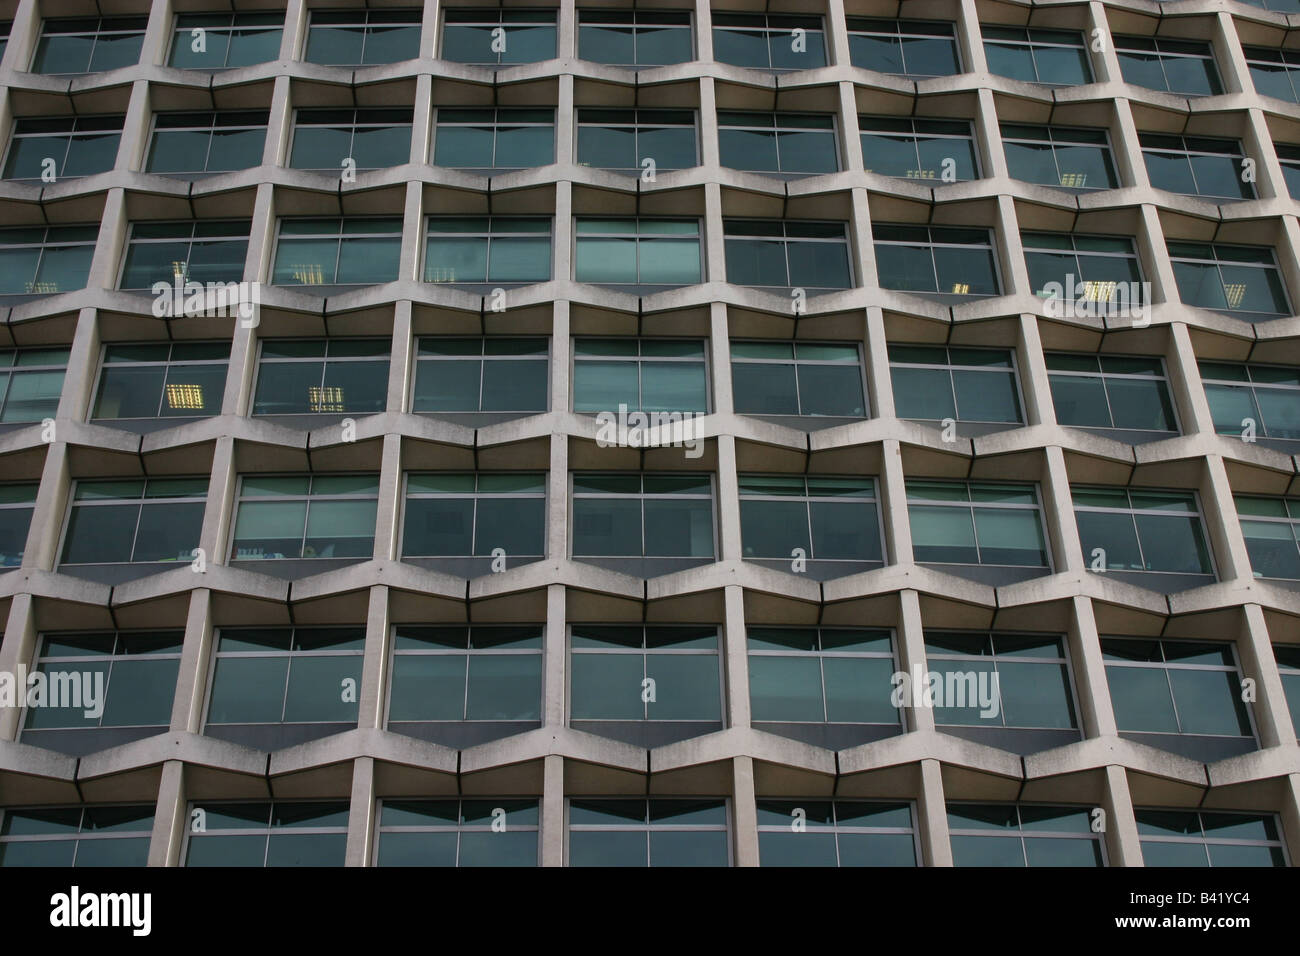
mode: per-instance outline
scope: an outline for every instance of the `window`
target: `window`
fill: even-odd
[[[1145,867],[1281,867],[1287,865],[1277,819],[1273,814],[1254,814],[1230,812],[1200,812],[1189,810],[1136,809],[1135,814]]]
[[[279,59],[284,18],[283,12],[243,13],[216,13],[182,14],[177,17],[174,38],[169,63],[171,67],[217,70],[248,66]]]
[[[91,681],[95,682],[98,708],[90,708],[84,696],[80,706],[52,706],[27,707],[23,742],[43,746],[41,734],[27,736],[30,730],[135,727],[165,731],[170,724],[184,634],[182,630],[48,634],[43,637],[33,672],[45,674],[52,688],[62,675],[72,674],[74,688],[79,680],[83,688]]]
[[[145,168],[147,172],[170,174],[214,173],[254,167],[262,164],[269,111],[245,111],[240,112],[182,113],[159,113],[155,115],[153,132]]]
[[[549,340],[545,338],[505,338],[501,337],[463,338],[426,337],[418,339],[412,412],[501,412],[526,413],[547,411],[549,404]]]
[[[761,864],[765,866],[804,867],[897,866],[908,867],[917,865],[917,843],[910,804],[851,800],[773,800],[760,798],[757,802],[758,838]],[[795,821],[799,821],[800,829],[795,830]]]
[[[1044,299],[1058,299],[1062,308],[1071,308],[1080,301],[1099,314],[1151,304],[1143,300],[1142,277],[1133,243],[1129,237],[1093,236],[1077,234],[1022,232],[1021,237],[1025,260],[1034,294]]]
[[[1294,74],[1300,70],[1300,51],[1243,46],[1243,52],[1257,92],[1262,95],[1273,97],[1295,103],[1300,101]]]
[[[175,342],[171,344],[112,344],[105,347],[97,392],[91,415],[92,420],[143,419],[210,416],[221,412],[230,348],[230,342],[198,343]]]
[[[574,721],[663,721],[716,722],[721,720],[721,682],[717,628],[710,626],[611,626],[573,625],[571,629],[570,718]]]
[[[543,628],[539,625],[431,627],[399,625],[394,630],[391,685],[388,703],[388,727],[400,722],[541,721]]]
[[[1300,368],[1201,361],[1198,365],[1217,433],[1241,436],[1247,427],[1253,426],[1258,436],[1274,439],[1300,440]]]
[[[712,483],[710,475],[607,474],[576,474],[573,478],[573,515],[572,552],[574,557],[596,557],[605,556],[714,558]]]
[[[31,72],[43,74],[80,74],[111,70],[136,64],[139,60],[147,19],[144,15],[138,17],[51,19],[44,20]]]
[[[882,548],[874,479],[859,477],[829,477],[741,475],[739,479],[740,511],[744,558],[780,559],[787,569],[796,549],[809,561],[882,562]]]
[[[1167,246],[1180,297],[1184,304],[1214,310],[1276,316],[1289,315],[1291,310],[1271,247],[1168,241]]]
[[[527,283],[549,281],[551,277],[551,219],[535,217],[435,217],[429,217],[425,256],[424,281],[448,283]]]
[[[1295,0],[1242,0],[1250,5],[1266,10],[1285,13],[1293,13],[1300,12],[1300,7]]]
[[[364,628],[321,627],[315,628],[222,629],[218,637],[206,725],[306,723],[343,723],[355,726],[358,716],[357,694],[347,694],[348,681],[354,690],[360,683],[365,639]]]
[[[190,867],[239,866],[343,866],[345,857],[349,808],[346,802],[279,802],[272,803],[212,803],[191,805],[187,818],[204,820],[204,829],[188,828],[185,865]]]
[[[955,688],[959,701],[965,693],[965,707],[946,699],[933,709],[937,725],[1067,729],[1076,727],[1068,666],[1062,640],[1054,636],[1014,633],[925,631],[926,660],[929,670],[944,676],[943,687]],[[976,688],[986,682],[998,696],[996,711],[990,714],[983,706]]]
[[[1300,197],[1300,146],[1274,143],[1275,150],[1280,163],[1284,179],[1289,195],[1293,198]]]
[[[829,114],[769,113],[720,111],[718,115],[720,160],[723,166],[756,172],[795,175],[812,175],[839,171],[839,166],[834,116]]]
[[[63,867],[146,866],[154,818],[154,805],[141,806],[107,806],[7,808],[2,811],[3,823],[0,827],[0,867]]]
[[[1203,531],[1195,495],[1191,492],[1077,486],[1072,489],[1074,508],[1084,556],[1089,563],[1099,559],[1107,570],[1213,575],[1214,569]],[[1095,549],[1101,549],[1102,555],[1095,555]]]
[[[970,180],[979,177],[979,167],[969,121],[859,116],[860,138],[866,171],[901,178],[932,180],[938,183]]]
[[[1014,356],[1011,350],[890,344],[888,350],[897,417],[933,421],[951,420],[982,423],[1023,423]]]
[[[1036,487],[1031,484],[918,480],[910,479],[905,482],[915,561],[922,563],[1039,567],[1049,565]]]
[[[1092,832],[1092,812],[1087,808],[1018,804],[982,804],[948,803],[947,813],[954,866],[1018,867],[1105,866],[1100,834]]]
[[[63,545],[61,563],[66,565],[156,562],[189,563],[198,544],[207,496],[208,480],[204,478],[171,478],[81,480],[75,482]]]
[[[379,480],[377,475],[260,476],[248,475],[241,478],[230,560],[341,558],[370,558],[373,554]]]
[[[578,50],[580,59],[611,65],[649,67],[685,62],[694,59],[690,11],[616,10],[578,9]]]
[[[1018,28],[980,25],[989,72],[1016,80],[1062,86],[1087,84],[1093,82],[1088,53],[1081,34],[1071,31]]]
[[[76,290],[84,287],[98,234],[98,226],[0,227],[0,295],[43,295]]]
[[[1221,643],[1101,637],[1101,646],[1116,721],[1121,732],[1252,737],[1249,715],[1241,698],[1241,676],[1231,644]]]
[[[816,68],[827,65],[824,32],[821,18],[816,16],[772,15],[714,12],[712,16],[714,57],[717,62],[771,71],[790,71]]]
[[[510,867],[538,865],[540,808],[538,799],[440,799],[436,800],[383,800],[380,804],[375,865],[380,866],[426,866],[449,867],[501,866]]]
[[[754,722],[887,724],[897,727],[900,723],[899,710],[891,703],[892,675],[896,668],[891,631],[885,629],[748,627],[749,694]]]
[[[296,111],[288,166],[298,169],[339,171],[346,159],[352,159],[357,170],[382,168],[406,164],[410,161],[411,132],[413,111],[409,109],[301,109]]]
[[[545,549],[545,475],[537,473],[414,473],[407,476],[405,518],[402,545],[402,557],[446,557],[491,556],[495,549],[503,549],[511,564],[521,557],[543,556]]]
[[[656,170],[668,171],[698,166],[694,111],[688,110],[624,110],[584,108],[577,110],[576,155],[579,165],[640,174],[648,159]]]
[[[56,416],[70,350],[66,348],[49,348],[45,349],[0,350],[0,422],[37,422]]]
[[[848,17],[850,59],[853,66],[899,75],[925,77],[954,75],[962,71],[955,35],[954,24],[948,21],[871,19]]]
[[[1147,170],[1153,186],[1177,193],[1213,198],[1242,199],[1255,198],[1253,184],[1244,181],[1244,154],[1239,141],[1196,137],[1173,136],[1142,133],[1139,137]]]
[[[1114,39],[1124,81],[1131,84],[1182,95],[1198,96],[1219,95],[1222,89],[1211,46],[1204,42],[1162,38],[1154,38],[1114,35]]]
[[[738,414],[757,414],[865,418],[868,414],[860,349],[856,344],[846,344],[775,341],[738,341],[733,339],[730,344],[734,408]]]
[[[964,295],[999,295],[999,284],[989,231],[980,229],[881,224],[873,225],[877,273],[882,288],[913,292]]]
[[[1300,530],[1300,499],[1235,495],[1234,500],[1255,577],[1279,579],[1300,580],[1300,548],[1297,544],[1297,534]]]
[[[724,221],[727,277],[735,285],[784,288],[800,287],[824,290],[849,288],[854,284],[845,223],[780,220],[728,219]]]
[[[21,567],[38,487],[38,483],[0,483],[0,568]]]
[[[1179,430],[1162,359],[1149,357],[1060,353],[1046,353],[1045,357],[1057,422],[1062,425],[1085,428],[1126,429],[1174,433]]]
[[[524,168],[549,165],[555,162],[554,109],[467,109],[437,108],[432,164],[446,167],[490,170]]]
[[[1294,731],[1300,736],[1300,646],[1290,645],[1274,644],[1273,649],[1289,709]]]
[[[12,21],[0,22],[0,59],[2,59],[7,48],[7,43],[12,27]]]
[[[614,339],[576,339],[573,348],[573,408],[575,412],[617,412],[622,404],[632,411],[708,412],[708,382],[705,358],[705,344],[702,340]]]
[[[290,219],[281,220],[271,282],[278,285],[357,285],[390,282],[398,279],[402,226],[402,217],[378,218]]]
[[[444,14],[442,58],[449,61],[482,65],[508,65],[549,60],[556,57],[556,10],[483,9],[447,9]]]
[[[574,798],[568,800],[568,865],[575,867],[645,867],[728,866],[730,857],[726,800],[701,798],[682,799]]]
[[[8,180],[41,181],[47,172],[58,180],[92,175],[112,169],[115,164],[123,123],[123,116],[29,118],[16,119],[4,167],[4,178]]]
[[[170,287],[178,281],[202,283],[213,282],[224,283],[241,281],[244,275],[250,220],[213,221],[202,220],[177,222],[132,222],[119,285],[123,290],[145,290],[160,282]]]
[[[696,284],[702,281],[699,221],[694,219],[625,219],[577,218],[576,226],[575,280],[579,282],[617,284],[678,285]]]
[[[1113,165],[1107,132],[1102,129],[1093,129],[1003,124],[1001,128],[1009,174],[1014,178],[1027,182],[1056,187],[1076,189],[1108,189],[1120,186]]]
[[[304,60],[311,63],[331,65],[354,66],[393,63],[418,58],[422,9],[376,9],[345,11],[311,10]]]
[[[379,413],[386,408],[391,342],[387,339],[359,339],[299,340],[266,338],[261,341],[257,383],[252,410],[252,415],[347,413]]]

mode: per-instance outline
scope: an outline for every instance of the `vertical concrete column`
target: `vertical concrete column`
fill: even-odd
[[[570,339],[569,312],[570,305],[568,301],[559,300],[554,303],[552,323],[552,334],[550,364],[550,411],[553,416],[563,416],[569,412],[571,337]]]
[[[974,135],[982,172],[985,178],[1010,178],[1000,132],[1000,123],[993,92],[987,88],[981,88],[976,91],[977,107],[972,122]]]
[[[24,569],[54,570],[58,560],[58,550],[72,482],[68,458],[68,447],[65,441],[54,441],[48,446],[29,527],[22,565]]]
[[[1093,606],[1090,598],[1077,595],[1071,599],[1071,615],[1066,636],[1067,650],[1071,662],[1083,733],[1087,737],[1117,736],[1118,731],[1111,701]]]
[[[1281,817],[1283,838],[1287,848],[1288,859],[1293,867],[1300,858],[1300,773],[1291,773],[1282,779]]]
[[[1019,333],[1016,348],[1016,357],[1025,409],[1025,419],[1027,426],[1056,422],[1050,387],[1050,381],[1041,342],[1037,317],[1021,313],[1019,320]]]
[[[171,35],[174,31],[173,25],[175,12],[171,0],[158,0],[151,5],[142,44],[140,63],[146,65],[165,65],[170,47]],[[187,33],[183,42],[189,42],[190,37]]]
[[[411,138],[410,163],[417,165],[427,165],[430,160],[431,135],[433,123],[432,76],[428,74],[420,74],[416,79],[416,88],[413,109],[413,122]],[[426,43],[429,31],[427,20],[430,5],[426,10],[426,24],[425,31]]]
[[[292,95],[293,90],[290,77],[286,75],[275,76],[264,145],[262,164],[268,166],[279,166],[287,163],[294,105]]]
[[[1002,281],[1002,294],[1018,294],[1033,295],[1034,291],[1025,261],[1018,219],[1013,198],[1001,193],[997,198],[997,214],[994,221],[993,242],[997,250]]]
[[[842,82],[838,85],[839,93],[838,122],[840,128],[841,170],[858,172],[864,169],[864,163],[861,144],[857,104],[854,85],[850,82]]]
[[[238,481],[235,457],[235,438],[224,435],[216,438],[200,541],[209,565],[227,565],[227,548],[235,517],[234,512]]]
[[[851,63],[849,40],[843,0],[826,0],[825,11],[825,21],[828,59],[828,63],[841,67],[849,67]]]
[[[1216,24],[1210,35],[1211,44],[1224,91],[1228,94],[1253,91],[1254,86],[1243,50],[1238,38],[1232,14],[1226,11],[1220,11],[1214,14]]]
[[[1143,865],[1139,835],[1125,768],[1111,764],[1105,768],[1102,810],[1106,813],[1105,840],[1109,866],[1139,867]]]
[[[376,811],[374,760],[368,756],[361,756],[352,761],[353,772],[349,808],[348,828],[345,855],[345,867],[363,867],[371,865],[374,851]]]
[[[401,435],[392,433],[384,435],[379,484],[376,531],[373,556],[376,561],[395,561],[398,542],[398,523],[401,513],[403,481]]]
[[[147,149],[152,115],[150,85],[146,80],[138,80],[133,83],[124,122],[115,167],[133,170],[142,169]]]
[[[124,252],[128,229],[127,213],[125,206],[125,191],[119,187],[113,187],[106,192],[96,247],[88,270],[86,289],[113,289],[117,287],[118,273]]]
[[[27,71],[31,65],[39,39],[41,19],[40,0],[19,0],[13,17],[9,40],[0,63],[0,67],[5,71]],[[707,4],[708,0],[697,0]]]
[[[717,549],[718,559],[722,561],[741,561],[742,555],[740,515],[735,437],[730,434],[721,434],[716,437],[717,457],[717,506],[719,537]]]
[[[28,593],[17,593],[11,601],[0,647],[0,673],[16,675],[19,665],[31,666],[35,656],[38,635],[35,618],[32,595]],[[14,706],[0,706],[0,741],[13,741],[18,735],[24,697],[20,692],[16,697]]]
[[[721,166],[716,97],[716,89],[713,77],[704,75],[699,82],[699,112],[698,123],[700,142],[700,154],[703,166],[707,169],[715,169]]]
[[[696,57],[697,61],[713,61],[711,5],[711,0],[695,0],[694,11],[694,24]]]
[[[541,865],[547,867],[562,867],[565,861],[565,789],[564,758],[557,754],[549,754],[543,760],[543,788],[541,812]]]
[[[880,284],[875,258],[871,227],[871,218],[867,190],[858,186],[850,191],[850,220],[849,225],[850,253],[853,258],[853,265],[857,286],[867,288],[879,288]]]
[[[757,826],[755,785],[753,761],[751,756],[738,756],[733,758],[732,818],[734,847],[734,865],[741,867],[757,867],[759,863],[759,847]]]
[[[1183,434],[1188,435],[1199,433],[1214,435],[1215,430],[1213,417],[1199,372],[1198,362],[1190,336],[1189,328],[1185,322],[1172,322],[1169,326],[1169,338],[1168,347],[1164,356],[1171,394],[1177,409]]]
[[[922,865],[935,867],[951,867],[953,863],[940,761],[932,759],[920,760],[917,800],[917,828],[921,843]]]
[[[420,263],[424,246],[423,225],[423,183],[410,180],[406,185],[406,191],[403,220],[402,243],[399,262],[398,277],[399,281],[418,281]]]
[[[576,164],[576,139],[574,132],[576,117],[574,78],[572,74],[564,74],[557,78],[557,103],[555,125],[556,163],[563,166],[572,166]],[[571,191],[571,182],[557,184],[558,189],[561,185],[567,191]],[[570,274],[557,272],[554,278],[568,278]],[[559,214],[557,196],[557,220]],[[562,155],[559,150],[565,151]]]
[[[1082,572],[1086,570],[1088,556],[1083,556],[1072,501],[1072,494],[1063,452],[1061,446],[1049,446],[1044,449],[1044,466],[1041,483],[1042,504],[1049,542],[1053,555],[1055,572]]]
[[[259,338],[254,325],[245,326],[242,321],[237,320],[232,333],[231,349],[222,399],[221,415],[242,417],[248,414],[252,404],[259,344]],[[260,311],[254,316],[260,321]]]
[[[723,222],[724,212],[722,202],[720,185],[716,182],[706,182],[704,186],[705,208],[702,242],[702,248],[704,252],[704,272],[701,280],[705,282],[721,282],[729,280],[725,273],[725,236]]]
[[[1132,113],[1131,102],[1124,98],[1115,98],[1115,111],[1111,131],[1113,142],[1112,153],[1116,158],[1121,186],[1133,186],[1144,190],[1152,187],[1141,151],[1140,137]],[[1116,64],[1116,76],[1118,76],[1118,64]],[[1112,50],[1109,55],[1115,56]]]
[[[169,729],[175,733],[201,733],[204,707],[214,641],[211,594],[209,588],[199,587],[191,591]]]
[[[363,729],[383,728],[384,724],[389,666],[389,634],[391,627],[389,608],[389,587],[377,584],[369,589],[369,597],[360,692],[358,697],[359,705],[358,728]]]
[[[1247,604],[1242,607],[1241,621],[1237,643],[1244,677],[1255,679],[1256,698],[1252,707],[1261,747],[1265,748],[1293,744],[1297,739],[1297,732],[1292,720],[1285,692],[1278,669],[1262,607],[1257,604]]]
[[[97,318],[97,311],[93,308],[84,308],[79,311],[65,374],[63,387],[56,415],[57,420],[86,421],[93,397],[93,390],[102,349]]]
[[[1248,582],[1253,581],[1253,571],[1233,499],[1232,491],[1222,456],[1212,454],[1205,457],[1198,490],[1203,518],[1210,540],[1218,577],[1220,581],[1241,580]]]
[[[881,443],[881,472],[879,480],[880,509],[888,556],[894,564],[911,565],[914,561],[905,486],[905,479],[901,459],[901,447],[898,439],[888,438]]]
[[[424,59],[437,58],[439,41],[438,28],[442,5],[440,0],[426,0],[424,7],[419,57]],[[419,108],[419,102],[417,93],[417,117]]]
[[[728,585],[723,589],[724,603],[724,617],[722,633],[726,690],[726,722],[728,727],[749,727],[752,719],[748,674],[747,629],[744,610],[744,591],[740,585]]]
[[[1098,0],[1091,0],[1088,5],[1087,16],[1083,39],[1090,52],[1095,82],[1102,83],[1113,81],[1122,82],[1122,75],[1119,62],[1111,36],[1104,4]]]
[[[1137,250],[1140,260],[1144,279],[1151,283],[1151,302],[1180,302],[1175,276],[1166,251],[1164,234],[1156,208],[1148,203],[1140,206],[1141,222],[1137,236]]]
[[[147,865],[151,867],[177,867],[183,864],[181,857],[189,821],[185,766],[180,760],[165,760],[162,767]]]
[[[923,620],[919,604],[919,593],[912,589],[904,589],[898,594],[899,606],[898,622],[896,636],[899,670],[911,676],[925,673],[928,665],[925,649]],[[904,697],[905,731],[934,731],[936,727],[933,707],[914,707],[910,698]]]
[[[978,8],[975,0],[960,0],[958,7],[957,22],[957,39],[961,61],[966,72],[979,73],[986,73],[988,68],[982,41]]]
[[[879,419],[892,419],[896,417],[888,355],[888,344],[883,319],[883,311],[880,306],[868,305],[865,314],[863,350],[871,417]]]
[[[287,0],[280,54],[280,61],[292,61],[300,58],[300,51],[305,53],[307,31],[309,26],[309,14],[307,0]]]
[[[550,464],[547,480],[547,557],[557,567],[568,560],[568,509],[569,487],[568,460],[568,439],[565,434],[553,433],[551,437]]]
[[[575,0],[560,0],[557,19],[557,57],[562,60],[571,60],[577,58],[577,17]]]
[[[563,727],[566,721],[567,681],[567,594],[565,585],[556,583],[547,585],[547,603],[544,645],[544,703],[543,722],[546,727],[554,730]]]
[[[412,304],[410,300],[398,300],[394,306],[394,323],[391,345],[387,402],[386,407],[391,411],[406,413],[410,411],[411,386],[416,373],[415,348],[412,317]]]
[[[269,281],[275,240],[277,211],[274,202],[274,186],[270,183],[260,183],[257,188],[253,214],[251,221],[244,276],[247,281]],[[245,324],[242,320],[239,327]],[[260,313],[256,318],[260,321]]]
[[[572,183],[567,181],[556,183],[553,251],[553,267],[552,278],[558,284],[560,293],[567,301],[569,284],[574,279],[574,213],[572,203]],[[570,122],[573,109],[569,109]],[[567,408],[567,399],[563,407]]]
[[[10,95],[10,87],[0,81],[0,151],[7,155],[10,146],[13,140],[14,122],[13,105]],[[0,75],[4,71],[0,69]]]
[[[734,413],[734,402],[730,358],[729,327],[726,303],[714,302],[710,304],[710,335],[709,346],[712,386],[712,412],[722,421],[727,421]],[[732,430],[729,423],[725,430]]]
[[[1246,120],[1242,138],[1245,156],[1254,161],[1255,191],[1260,198],[1291,198],[1282,167],[1273,148],[1272,137],[1262,110],[1255,106],[1241,112]]]

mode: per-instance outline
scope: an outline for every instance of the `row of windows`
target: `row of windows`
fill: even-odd
[[[555,163],[554,110],[534,108],[440,108],[436,112],[432,157],[433,165],[476,170],[507,170]],[[582,108],[578,110],[573,161],[581,165],[641,174],[650,160],[662,172],[699,165],[695,111],[678,109],[626,110]],[[720,163],[725,167],[794,177],[837,172],[842,168],[834,114],[721,111],[718,115]],[[359,171],[395,166],[410,162],[412,109],[300,109],[295,112],[286,165],[300,169],[339,171],[347,160]],[[956,183],[981,177],[981,169],[969,120],[899,118],[863,115],[858,118],[866,171],[894,177]],[[156,114],[143,170],[182,176],[249,168],[262,163],[268,111]],[[17,119],[3,168],[6,180],[35,181],[91,175],[114,168],[124,118],[120,115]],[[1108,189],[1120,186],[1106,129],[1002,124],[1001,134],[1010,176],[1026,182],[1070,189]],[[1176,193],[1226,200],[1256,197],[1243,146],[1238,140],[1140,133],[1143,156],[1152,185]],[[1289,188],[1300,186],[1300,146],[1275,144]]]
[[[397,625],[391,633],[384,725],[395,732],[441,739],[461,724],[479,724],[487,738],[507,736],[540,724],[544,697],[542,625],[443,626]],[[681,739],[720,728],[725,708],[718,627],[682,625],[639,627],[572,624],[568,632],[567,718],[576,727],[613,736],[625,735],[637,723],[670,725],[666,739]],[[814,725],[835,725],[848,735],[874,724],[881,734],[900,734],[907,726],[904,709],[919,704],[912,692],[898,693],[896,638],[889,629],[750,627],[748,635],[748,695],[753,723],[765,731],[798,737]],[[204,732],[220,738],[251,726],[306,725],[293,740],[320,738],[356,725],[359,715],[357,695],[365,647],[364,628],[300,628],[220,629],[206,680]],[[28,700],[22,733],[23,742],[80,753],[111,746],[123,738],[95,732],[137,730],[135,737],[164,732],[170,723],[184,635],[179,631],[48,633],[41,638],[34,668],[52,689],[61,682],[100,685],[95,707],[86,699]],[[1060,635],[925,630],[926,672],[938,676],[932,710],[938,727],[1065,731],[1062,736],[1009,745],[1030,752],[1067,743],[1081,734],[1071,666]],[[1115,721],[1121,734],[1237,739],[1254,748],[1254,728],[1241,691],[1244,676],[1231,643],[1100,637]],[[1300,645],[1273,645],[1292,720],[1300,728]],[[844,744],[874,739],[869,735],[839,737]]]
[[[828,291],[854,287],[847,223],[834,221],[726,219],[724,223],[725,270],[730,283],[752,287]],[[696,284],[705,279],[699,219],[577,217],[575,221],[573,279],[591,284],[669,286]],[[404,225],[400,217],[351,218],[280,220],[271,266],[271,284],[288,286],[359,285],[397,281]],[[552,224],[546,217],[428,217],[422,278],[427,282],[474,284],[526,284],[551,278]],[[872,236],[880,287],[926,295],[992,296],[1002,293],[991,233],[986,229],[873,223]],[[249,220],[131,223],[117,287],[138,291],[182,283],[237,283],[243,278],[247,256]],[[1072,289],[1093,309],[1145,308],[1138,257],[1131,238],[1024,232],[1021,236],[1031,284],[1039,298],[1073,300]],[[1171,240],[1166,243],[1181,300],[1187,305],[1262,319],[1291,314],[1286,288],[1271,247]],[[0,294],[51,294],[83,287],[98,234],[94,225],[0,228]]]
[[[571,796],[565,800],[566,861],[569,866],[729,866],[731,809],[728,798],[623,798]],[[540,858],[540,800],[512,797],[497,799],[383,799],[378,808],[373,866],[536,866]],[[760,864],[770,866],[916,866],[922,856],[912,802],[759,798],[755,806]],[[349,811],[347,802],[281,802],[269,803],[193,803],[186,816],[195,822],[187,832],[182,858],[185,866],[341,866],[345,858]],[[1106,861],[1102,834],[1093,831],[1093,808],[1056,805],[949,802],[946,809],[953,863],[958,866],[1104,866]],[[147,858],[154,818],[153,806],[85,806],[4,810],[0,833],[0,866],[142,866]],[[1285,866],[1287,860],[1275,814],[1137,808],[1134,813],[1146,866]]]
[[[520,415],[545,412],[549,406],[549,341],[545,338],[485,337],[419,337],[416,343],[410,410],[419,413],[490,413]],[[712,409],[707,342],[697,339],[576,338],[572,350],[572,410],[584,413],[618,410],[673,413],[707,413]],[[391,343],[388,339],[262,339],[250,412],[254,415],[371,414],[386,409]],[[741,414],[862,419],[869,417],[861,346],[852,343],[733,340],[730,345],[733,408]],[[88,420],[102,422],[203,417],[220,413],[229,361],[229,342],[115,343],[104,346]],[[1025,423],[1015,353],[1007,349],[896,344],[887,347],[896,416],[921,421],[1011,425]],[[1157,357],[1046,352],[1048,377],[1057,423],[1141,442],[1180,433],[1163,360]],[[1247,421],[1258,439],[1300,440],[1300,371],[1292,367],[1201,361],[1199,371],[1218,433],[1239,436]],[[69,352],[68,348],[0,350],[0,423],[36,422],[57,415]]]
[[[712,560],[717,556],[711,474],[575,473],[571,479],[572,517],[571,554],[577,558],[628,557]],[[459,558],[507,555],[511,561],[545,555],[546,476],[540,472],[462,473],[409,473],[399,554],[404,558]],[[228,557],[232,561],[317,558],[369,559],[373,554],[379,480],[373,475],[245,476],[241,478]],[[743,557],[789,563],[792,558],[855,563],[836,572],[844,574],[884,560],[874,478],[740,475],[740,509]],[[197,544],[207,498],[207,478],[78,479],[71,495],[60,561],[63,566],[191,561]],[[906,490],[914,557],[920,563],[1048,569],[1052,567],[1036,484],[907,479]],[[1194,492],[1075,485],[1072,500],[1083,552],[1097,571],[1148,572],[1213,577],[1215,569]],[[1300,504],[1291,499],[1237,496],[1237,506],[1256,576],[1300,580]],[[20,565],[35,499],[35,484],[0,485],[0,566]]]

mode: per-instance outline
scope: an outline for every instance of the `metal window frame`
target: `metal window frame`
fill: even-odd
[[[238,475],[228,532],[227,561],[243,560],[264,561],[314,560],[318,558],[297,557],[269,558],[240,558],[237,553],[237,540],[235,533],[240,506],[245,500],[254,502],[267,501],[289,502],[306,501],[301,535],[298,540],[300,551],[304,549],[313,500],[338,501],[361,500],[379,502],[379,472],[322,472],[288,473],[278,472],[254,473],[256,478],[305,477],[309,478],[308,491],[304,494],[258,496],[246,498],[243,493],[244,480],[250,473],[243,473]],[[371,477],[375,477],[377,488],[374,494],[347,493],[316,495],[313,491],[316,477]],[[372,546],[376,535],[372,530],[371,540]]]
[[[712,539],[712,561],[717,562],[719,545],[716,476],[715,472],[678,472],[646,471],[626,472],[582,469],[578,471],[569,470],[568,479],[568,497],[570,505],[568,512],[568,538],[566,543],[570,558],[579,561],[605,558],[664,559],[692,559],[702,556],[684,555],[645,555],[646,541],[645,500],[676,499],[708,500],[710,504]],[[604,498],[620,500],[637,499],[640,504],[641,529],[640,538],[640,554],[624,555],[579,555],[574,552],[573,527],[575,517],[572,502],[580,498]],[[635,474],[640,480],[641,490],[635,493],[593,492],[574,492],[575,477],[586,475],[613,475],[629,477]],[[667,493],[645,493],[644,481],[647,476],[662,476],[675,477],[704,475],[709,481],[709,492],[705,494],[696,492],[671,494]]]

